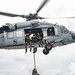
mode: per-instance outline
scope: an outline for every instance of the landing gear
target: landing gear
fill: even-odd
[[[43,52],[45,55],[49,54],[49,50],[44,49]]]
[[[52,49],[52,45],[49,43],[48,42],[45,46],[45,49],[50,51]]]
[[[52,49],[52,45],[49,43],[45,45],[45,50],[44,48],[43,53],[46,55],[50,53],[48,52]]]

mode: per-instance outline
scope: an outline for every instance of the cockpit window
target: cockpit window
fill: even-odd
[[[62,33],[68,33],[69,31],[66,27],[62,26],[60,26],[61,32]]]

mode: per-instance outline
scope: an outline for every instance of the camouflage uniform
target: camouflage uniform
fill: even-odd
[[[38,35],[38,41],[39,47],[41,45],[43,48],[42,40],[42,36],[40,35]]]
[[[40,75],[36,72],[38,71],[34,68],[32,72],[32,75]]]
[[[30,34],[26,34],[25,39],[25,48],[27,53],[27,45],[31,45],[29,46],[30,48],[30,53],[31,51],[32,46],[31,41],[29,35]]]

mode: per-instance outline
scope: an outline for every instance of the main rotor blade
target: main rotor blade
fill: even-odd
[[[75,19],[75,17],[51,17],[48,19]]]
[[[18,17],[25,18],[29,18],[29,15],[21,15],[15,14],[4,12],[0,12],[0,16],[1,15],[12,17]]]
[[[0,16],[1,15],[12,17],[17,17],[22,15],[15,14],[4,12],[0,12]]]
[[[40,10],[44,7],[49,0],[44,0],[43,2],[36,12],[36,14],[38,14]]]

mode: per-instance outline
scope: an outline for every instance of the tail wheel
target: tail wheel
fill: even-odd
[[[45,47],[46,50],[51,50],[52,49],[52,45],[49,43],[47,43]]]
[[[44,49],[43,52],[45,55],[49,54],[49,50]]]

